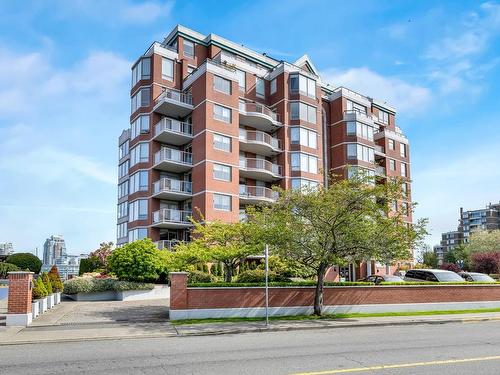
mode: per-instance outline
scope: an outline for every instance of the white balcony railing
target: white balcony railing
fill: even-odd
[[[381,166],[376,166],[375,169],[375,175],[380,176],[386,176],[386,172],[385,167]]]
[[[239,162],[240,168],[249,171],[261,171],[268,172],[272,174],[277,176],[281,176],[281,166],[270,162],[266,160],[262,159],[250,158],[241,158]]]
[[[239,195],[241,198],[258,199],[268,200],[272,201],[276,201],[278,197],[278,192],[272,190],[266,187],[259,186],[255,186],[239,185]]]
[[[266,106],[262,104],[258,103],[250,103],[240,102],[239,105],[239,110],[248,113],[257,113],[265,115],[270,117],[273,121],[280,122],[280,118],[278,114]]]
[[[154,183],[154,193],[156,194],[162,192],[175,192],[187,194],[192,194],[192,182],[188,181],[177,180],[177,179],[164,178]]]
[[[165,250],[172,251],[175,247],[178,244],[182,242],[183,241],[177,240],[161,240],[154,243],[156,244],[156,245],[159,250]]]
[[[191,136],[193,135],[192,125],[188,123],[168,118],[164,118],[155,125],[155,137],[165,131],[177,133],[182,135]]]
[[[178,90],[173,89],[169,88],[165,88],[162,94],[156,99],[156,103],[166,100],[170,100],[185,104],[192,105],[193,103],[192,99],[192,95],[189,93],[185,93]]]
[[[264,132],[260,131],[251,131],[240,129],[240,133],[239,136],[240,140],[250,143],[261,143],[269,145],[272,149],[281,150],[281,143],[279,139],[275,138],[268,134]]]
[[[166,147],[163,147],[160,151],[156,152],[155,157],[155,163],[157,164],[163,161],[169,161],[188,165],[192,165],[192,153]]]
[[[190,224],[189,218],[192,216],[192,210],[162,209],[157,211],[153,212],[153,224],[168,223],[173,223]]]

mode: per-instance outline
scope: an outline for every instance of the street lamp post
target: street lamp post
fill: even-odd
[[[269,248],[267,244],[265,246],[265,309],[266,323],[266,327],[268,327],[269,323],[269,298],[268,277],[269,269],[268,258]]]

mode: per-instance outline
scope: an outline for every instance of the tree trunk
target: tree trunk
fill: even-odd
[[[323,302],[323,298],[324,280],[327,268],[327,264],[322,263],[321,262],[317,271],[317,283],[315,292],[314,305],[314,314],[320,316],[322,315]]]
[[[231,282],[232,280],[233,271],[232,267],[229,266],[225,264],[225,274],[224,272],[225,277],[225,281],[227,282]]]

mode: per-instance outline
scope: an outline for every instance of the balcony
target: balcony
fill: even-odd
[[[187,143],[191,141],[193,137],[193,132],[192,125],[188,123],[176,120],[169,118],[164,118],[155,125],[154,140],[165,143],[176,145],[182,145]]]
[[[249,178],[264,181],[272,181],[277,180],[282,178],[281,171],[281,166],[272,163],[268,161],[263,159],[245,158],[241,158],[239,162],[240,168],[239,173],[240,177]]]
[[[239,137],[240,143],[240,150],[266,156],[273,156],[281,152],[281,143],[279,139],[275,138],[268,134],[260,131],[251,131],[240,129]]]
[[[188,152],[181,151],[173,148],[163,147],[160,151],[156,152],[155,157],[155,161],[154,168],[166,171],[175,172],[179,173],[189,171],[192,167],[192,154]]]
[[[384,146],[379,145],[375,145],[374,152],[375,155],[381,156],[385,156],[385,150]]]
[[[153,188],[153,198],[172,200],[177,201],[181,201],[191,197],[192,193],[192,182],[173,179],[168,178],[164,178],[155,182]]]
[[[239,118],[240,124],[252,127],[259,130],[266,132],[271,132],[282,126],[278,114],[270,109],[266,106],[262,104],[256,103],[250,103],[240,102],[239,107]]]
[[[263,203],[272,203],[276,201],[278,197],[278,192],[272,190],[268,188],[260,186],[254,186],[240,185],[239,190],[239,198],[241,204],[254,204],[252,205]]]
[[[156,242],[155,243],[155,244],[159,250],[162,250],[173,251],[175,246],[176,245],[182,242],[183,241],[177,240],[161,240]]]
[[[359,121],[373,126],[374,121],[372,117],[363,112],[355,110],[345,110],[344,112],[344,116],[343,120],[347,122],[355,121]]]
[[[386,175],[386,171],[385,167],[381,166],[376,166],[375,169],[375,175],[378,176],[385,177]]]
[[[153,222],[152,227],[163,228],[170,228],[174,229],[181,228],[188,228],[192,225],[189,219],[192,215],[192,211],[190,210],[162,209],[161,210],[153,212]]]
[[[189,93],[184,93],[180,91],[168,88],[166,88],[164,92],[155,100],[155,105],[153,110],[166,116],[174,117],[174,118],[187,116],[193,109],[192,99],[192,95]]]

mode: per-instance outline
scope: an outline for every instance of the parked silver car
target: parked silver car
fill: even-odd
[[[473,272],[459,272],[459,274],[465,281],[472,282],[489,282],[493,283],[497,281],[496,280],[486,274]]]
[[[405,275],[404,280],[408,282],[419,282],[423,281],[434,282],[466,282],[461,276],[454,272],[445,270],[435,269],[413,269],[407,271]]]

